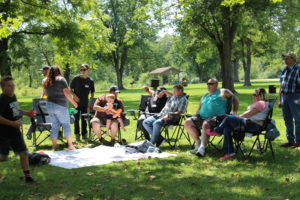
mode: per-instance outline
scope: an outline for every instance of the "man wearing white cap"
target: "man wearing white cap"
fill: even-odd
[[[283,147],[290,147],[300,149],[300,106],[299,102],[300,96],[300,67],[296,63],[296,55],[291,51],[286,54],[283,54],[282,56],[285,62],[286,66],[281,73],[280,78],[280,83],[281,83],[279,95],[279,108],[282,108],[284,120],[285,121],[287,142],[281,145]],[[294,131],[294,125],[295,127],[295,134]]]

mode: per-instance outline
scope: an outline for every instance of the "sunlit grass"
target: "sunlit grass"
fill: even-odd
[[[238,155],[239,159],[226,162],[219,161],[220,153],[210,148],[206,157],[201,159],[189,153],[190,147],[187,141],[181,139],[179,148],[170,149],[166,143],[161,150],[177,154],[177,156],[164,159],[147,159],[136,161],[118,162],[106,165],[68,170],[47,165],[47,166],[32,167],[33,175],[43,183],[37,186],[27,186],[18,178],[22,176],[17,157],[11,155],[10,162],[0,163],[0,177],[5,176],[4,183],[0,184],[0,199],[131,199],[217,199],[254,199],[299,199],[300,193],[299,187],[300,183],[300,152],[292,149],[283,149],[278,146],[286,140],[285,135],[285,129],[281,110],[275,105],[273,116],[282,135],[273,143],[276,157],[273,161],[270,151],[262,155],[254,150],[252,159],[244,161]],[[278,86],[278,81],[253,81],[253,87],[243,87],[241,83],[235,85],[240,103],[239,113],[243,112],[251,102],[253,90],[258,87],[267,88],[270,84]],[[191,84],[184,90],[189,96],[188,113],[194,113],[201,97],[206,91],[206,84]],[[126,110],[138,108],[139,98],[143,91],[138,88],[121,91],[119,96],[124,102]],[[22,107],[30,109],[32,97],[39,97],[40,90],[35,91],[35,96],[26,97],[18,90],[17,94]],[[122,132],[122,137],[133,143],[136,123],[131,116],[131,123],[126,132]],[[38,150],[49,150],[51,144],[48,139]],[[252,139],[246,138],[246,148],[251,145]],[[31,141],[26,140],[30,151],[36,151],[30,146]],[[96,96],[106,93],[104,91],[98,91]],[[87,176],[86,172],[93,172],[94,176]],[[25,131],[29,121],[26,119],[24,128]],[[274,98],[278,94],[273,94],[269,96]],[[85,146],[84,142],[78,145]],[[150,175],[156,178],[149,179]],[[169,85],[168,89],[173,88]]]

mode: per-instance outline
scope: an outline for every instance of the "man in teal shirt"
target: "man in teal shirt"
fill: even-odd
[[[201,129],[204,130],[208,128],[209,124],[203,122],[208,120],[212,117],[220,115],[226,115],[227,111],[228,100],[233,96],[233,110],[232,114],[235,114],[237,112],[239,104],[237,97],[235,97],[231,91],[227,89],[218,89],[218,79],[209,79],[207,83],[208,93],[204,95],[201,99],[197,110],[195,116],[190,118],[185,121],[184,126],[186,130],[195,142],[195,148],[192,152],[200,156],[205,156],[205,150],[209,140],[209,136],[203,130],[202,132],[204,134],[201,134]],[[201,140],[200,140],[199,136],[201,135]]]

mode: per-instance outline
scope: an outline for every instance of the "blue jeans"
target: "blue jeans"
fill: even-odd
[[[259,132],[262,130],[262,126],[259,125],[253,122],[250,122],[246,127],[245,119],[234,115],[228,115],[214,130],[219,133],[223,133],[224,134],[223,153],[225,154],[229,154],[234,153],[233,141],[232,137],[232,133],[235,129],[238,130],[242,125],[242,127],[245,131],[246,132]]]
[[[157,141],[159,137],[161,128],[164,124],[164,122],[159,118],[155,116],[151,116],[143,121],[143,126],[151,136],[150,141],[152,144],[156,144]]]
[[[300,94],[283,94],[282,97],[282,107],[283,115],[285,123],[286,129],[286,136],[288,140],[289,141],[287,142],[300,144],[300,105],[294,103],[295,100],[300,99]],[[295,125],[295,135],[294,132],[294,123]]]
[[[51,120],[52,126],[50,134],[51,139],[52,138],[57,138],[58,136],[60,126],[62,126],[64,131],[64,137],[71,136],[70,117],[68,108],[51,102],[47,102],[47,111],[49,115]]]

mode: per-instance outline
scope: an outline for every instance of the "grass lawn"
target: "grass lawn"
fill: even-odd
[[[23,175],[19,165],[19,159],[11,153],[10,160],[0,164],[0,188],[0,199],[104,199],[199,199],[208,200],[231,199],[271,199],[276,200],[291,199],[300,199],[300,150],[279,148],[280,144],[286,141],[284,124],[281,111],[276,103],[273,116],[282,135],[273,142],[276,157],[273,161],[270,151],[262,155],[254,151],[251,158],[245,162],[239,154],[238,159],[224,162],[219,161],[220,153],[210,149],[205,157],[200,159],[189,153],[190,147],[185,139],[181,139],[179,148],[173,149],[169,148],[167,144],[163,145],[162,151],[174,153],[178,156],[164,159],[146,159],[137,161],[117,162],[106,165],[69,170],[48,165],[44,166],[32,167],[31,169],[35,178],[43,183],[39,185],[25,185],[21,179]],[[243,112],[252,101],[253,88],[262,87],[266,88],[271,84],[278,86],[278,81],[253,81],[253,87],[243,87],[241,83],[235,85],[240,103],[239,113]],[[184,91],[190,95],[188,109],[188,113],[194,114],[201,96],[208,91],[205,84],[189,85]],[[143,92],[139,89],[131,89],[121,92],[119,96],[123,100],[127,110],[138,108],[139,98]],[[126,133],[121,134],[129,142],[134,142],[134,137],[136,122],[133,119]],[[30,109],[33,96],[17,95],[22,107]],[[48,139],[38,150],[50,150],[51,144]],[[246,138],[246,148],[250,147],[252,139]],[[26,139],[30,152],[37,150],[30,147],[31,141]],[[26,118],[24,129],[25,131],[30,120]],[[84,146],[84,143],[80,143],[76,146]],[[16,92],[21,95],[21,90]],[[35,91],[37,96],[40,91]]]

